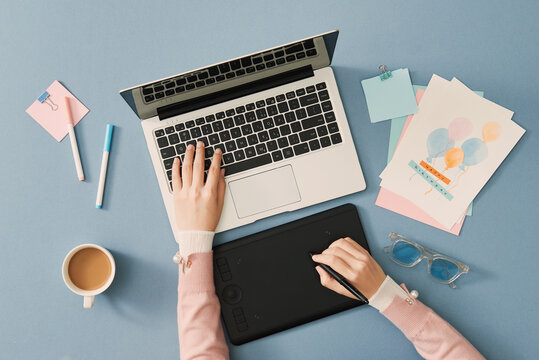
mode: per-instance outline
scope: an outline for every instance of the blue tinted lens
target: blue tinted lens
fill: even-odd
[[[392,252],[393,257],[401,263],[409,265],[415,262],[420,256],[420,251],[416,247],[412,245],[402,241],[398,241],[394,246]]]
[[[440,259],[435,259],[431,264],[430,271],[432,276],[442,281],[447,281],[454,277],[458,272],[458,266],[455,264],[446,260]]]

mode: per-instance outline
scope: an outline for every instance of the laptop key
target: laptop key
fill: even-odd
[[[214,153],[214,149],[210,146],[211,147],[205,147],[204,152],[205,150],[205,158],[210,158],[212,157]]]
[[[301,121],[301,122],[303,129],[310,129],[310,128],[322,125],[324,125],[324,119],[322,115],[316,115],[318,116],[314,116]]]
[[[169,143],[166,137],[160,137],[162,138],[158,138],[157,141],[159,148],[161,148],[165,147],[169,145]]]
[[[236,76],[235,73],[229,72],[231,73],[227,73],[226,76],[227,80],[228,79],[232,78]]]
[[[330,138],[327,136],[320,138],[320,142],[323,148],[324,146],[324,148],[330,146],[331,144]]]
[[[180,131],[184,130],[185,128],[185,124],[183,123],[179,123],[181,124],[176,124],[175,126],[175,130],[179,132]]]
[[[284,113],[288,111],[289,111],[288,103],[286,102],[279,102],[277,106],[280,113]]]
[[[291,130],[289,125],[282,125],[284,126],[280,126],[279,128],[281,135],[285,136],[291,134]]]
[[[286,98],[284,94],[279,94],[281,95],[277,95],[276,98],[277,102],[281,102],[285,100]]]
[[[285,63],[285,59],[283,58],[278,58],[277,60],[276,58],[276,63],[277,65],[281,65],[281,64]]]
[[[256,114],[258,119],[262,119],[267,117],[267,113],[265,108],[261,108],[256,110]]]
[[[324,136],[328,134],[328,131],[326,126],[320,126],[316,129],[319,137],[320,137]]]
[[[225,76],[224,75],[220,75],[215,78],[217,82],[225,80]]]
[[[296,95],[298,96],[302,96],[306,94],[306,93],[305,89],[301,88],[297,90],[296,91]]]
[[[258,143],[258,139],[256,135],[254,134],[247,136],[247,140],[249,145],[253,145]]]
[[[165,129],[166,134],[170,134],[174,132],[174,127],[171,126],[166,128]]]
[[[156,92],[161,91],[162,91],[164,90],[164,86],[160,85],[158,87],[157,85],[154,89]]]
[[[248,124],[241,127],[242,133],[244,136],[249,135],[253,133],[253,127],[252,129],[251,125]]]
[[[168,89],[170,90],[166,90],[165,93],[166,96],[170,96],[174,94],[175,93],[174,89]]]
[[[209,73],[211,76],[215,76],[219,74],[219,70],[217,66],[213,66],[213,67],[208,68]]]
[[[298,109],[297,109],[295,113],[296,113],[296,118],[299,120],[307,117],[307,113],[304,108],[300,108]]]
[[[180,155],[185,153],[186,149],[186,145],[183,143],[181,143],[175,146],[177,154],[179,154]]]
[[[160,150],[161,156],[164,159],[171,157],[176,155],[175,150],[173,146],[169,146],[171,147],[164,148]]]
[[[237,114],[240,114],[245,112],[246,110],[244,106],[239,106],[238,108],[237,106],[235,110]]]
[[[267,151],[266,145],[264,143],[256,145],[256,151],[258,155],[260,155],[266,153]]]
[[[236,70],[240,68],[241,66],[240,60],[234,60],[230,62],[230,65],[232,70]]]
[[[235,115],[235,110],[233,109],[230,109],[226,110],[226,116],[229,116],[230,117]]]
[[[304,50],[303,49],[303,47],[301,43],[296,43],[298,44],[295,44],[286,48],[285,50],[286,54],[290,54]]]
[[[310,140],[317,137],[316,131],[314,129],[310,129],[300,133],[299,136],[302,142]]]
[[[219,69],[221,73],[226,73],[230,71],[230,67],[228,63],[223,63],[225,64],[219,64]]]
[[[307,109],[307,114],[310,116],[312,116],[320,114],[322,111],[322,110],[319,104],[315,104],[310,106],[309,106],[305,109]]]
[[[215,150],[220,149],[221,149],[222,153],[225,153],[226,151],[225,145],[222,143],[215,145],[214,148]]]
[[[266,100],[266,104],[269,105],[275,104],[276,101],[274,97],[270,97],[272,98],[267,98]]]
[[[273,119],[276,126],[280,126],[284,124],[285,124],[285,120],[283,115],[278,115],[273,118]]]
[[[306,88],[307,92],[307,93],[311,93],[315,91],[315,86],[309,86]]]
[[[241,149],[242,148],[246,147],[247,145],[247,139],[244,137],[240,138],[236,140],[237,147]]]
[[[235,141],[232,140],[225,143],[226,150],[229,152],[235,151],[237,148]]]
[[[167,176],[169,181],[172,180],[172,170],[167,170]]]
[[[301,155],[305,153],[309,152],[309,147],[307,143],[302,143],[295,146],[293,147],[295,155]]]
[[[303,44],[305,48],[306,49],[310,49],[314,47],[315,46],[314,44],[314,40],[312,39],[310,39],[305,41],[304,40]]]
[[[297,121],[290,124],[292,132],[296,133],[302,130],[301,125],[302,124],[298,121]]]
[[[212,133],[212,129],[211,125],[207,124],[201,127],[202,133],[203,135],[207,135],[211,133]]]
[[[255,71],[255,68],[251,66],[247,68],[246,67],[246,72],[249,73],[251,73]]]
[[[223,119],[224,117],[225,119],[225,113],[223,112],[219,112],[216,114],[216,118],[219,120]]]
[[[242,114],[234,116],[234,120],[237,127],[238,126],[245,124],[245,118],[243,114]]]
[[[255,105],[254,103],[250,103],[245,106],[247,111],[250,111],[255,109]]]
[[[259,132],[259,131],[263,130],[263,126],[262,121],[257,121],[252,124],[252,127],[255,132]]]
[[[247,158],[249,158],[255,156],[256,154],[255,148],[253,146],[245,148],[245,154]]]
[[[330,133],[334,133],[338,132],[339,129],[337,123],[335,122],[333,123],[331,123],[327,125],[328,127],[328,129]]]
[[[190,131],[191,135],[193,138],[197,138],[201,136],[202,134],[200,128],[196,127],[197,128],[192,128]]]
[[[327,90],[323,90],[322,92],[321,90],[318,94],[320,101],[325,101],[329,99],[329,94]],[[318,85],[317,86],[318,88]]]
[[[196,124],[197,125],[201,125],[205,123],[205,122],[204,118],[198,118],[195,120]],[[212,114],[211,116],[213,116]]]
[[[282,150],[283,152],[284,158],[289,158],[295,155],[294,154],[294,153],[291,147],[287,147],[289,148],[286,148]]]
[[[317,150],[320,149],[321,146],[318,140],[319,139],[314,139],[309,142],[309,147],[311,151]]]
[[[225,164],[229,164],[234,161],[234,159],[233,154],[229,153],[223,155],[223,163]]]
[[[219,120],[219,121],[216,122],[212,124],[213,129],[217,132],[220,131],[224,130],[223,123],[223,122]]]
[[[225,167],[225,175],[231,175],[243,171],[251,169],[268,164],[272,163],[272,157],[268,154],[262,154],[264,155],[257,156],[241,162],[234,163]],[[235,153],[234,153],[236,158],[236,151]]]
[[[287,123],[290,123],[296,120],[295,114],[292,110],[291,112],[289,112],[285,114],[285,118]]]
[[[259,133],[258,134],[258,139],[261,141],[259,142],[264,142],[268,140],[269,140],[269,135],[267,131],[263,131]]]
[[[274,116],[278,114],[278,111],[276,106],[274,105],[270,105],[272,106],[268,106],[267,111],[268,115],[270,116]]]
[[[240,161],[245,159],[245,154],[243,150],[238,150],[234,152],[234,157],[236,161]]]
[[[223,120],[224,127],[225,129],[229,129],[235,126],[234,122],[232,118],[225,118],[227,119]]]
[[[282,149],[283,148],[289,146],[289,145],[288,141],[286,137],[282,137],[282,138],[277,139],[278,146]]]
[[[232,138],[237,138],[241,136],[242,134],[241,135],[241,130],[238,128],[232,128],[230,131]]]
[[[261,70],[265,69],[265,65],[263,64],[258,64],[257,66],[256,64],[256,68],[257,70]]]
[[[191,138],[188,130],[183,130],[185,131],[180,132],[180,139],[184,142],[190,140]]]
[[[252,111],[248,111],[250,112],[245,113],[245,119],[248,121],[246,122],[251,122],[256,120],[256,116],[254,112]]]
[[[197,138],[197,142],[203,142],[205,146],[208,146],[209,144],[208,138],[207,137],[203,137],[198,139]]]
[[[271,128],[275,126],[272,118],[267,118],[263,120],[264,128],[267,129]]]
[[[306,50],[306,54],[309,58],[310,57],[317,55],[317,53],[316,49],[311,49],[307,51]]]
[[[306,55],[305,52],[301,52],[296,54],[296,58],[299,59],[305,58]]]
[[[295,97],[295,95],[296,97],[295,92],[291,91],[292,92],[287,92],[286,94],[286,98],[289,99],[291,99]]]
[[[295,59],[295,55],[291,54],[293,55],[289,55],[286,57],[286,61],[289,62],[295,61],[296,57]]]
[[[245,57],[241,59],[241,64],[243,67],[247,67],[251,65],[252,64],[251,57]]]
[[[277,128],[273,128],[269,130],[269,134],[271,139],[274,139],[280,137],[280,134],[278,129]]]
[[[328,123],[336,121],[336,118],[334,113],[332,112],[327,112],[329,113],[325,113],[324,116],[327,124]]]
[[[217,143],[220,141],[219,138],[218,134],[214,134],[216,133],[209,135],[209,142],[212,146],[213,145]]]
[[[324,112],[325,112],[329,111],[333,109],[332,106],[332,105],[330,101],[329,101],[322,102],[322,108]]]
[[[181,87],[177,87],[175,90],[176,93],[180,93],[184,91],[185,91],[185,87],[183,86],[179,86]]]
[[[272,152],[272,158],[274,162],[275,162],[279,161],[283,159],[283,155],[281,151],[279,150]]]
[[[186,123],[186,127],[189,128],[191,128],[195,126],[195,123],[192,119],[191,121],[187,121]]]
[[[337,144],[342,142],[342,139],[340,134],[338,133],[334,133],[336,134],[331,135],[331,139],[333,144]]]
[[[175,133],[168,136],[170,137],[168,138],[171,146],[172,145],[179,143],[180,141],[178,134]]]
[[[293,110],[298,109],[300,107],[300,103],[299,103],[298,99],[291,99],[288,103],[290,109]]]
[[[268,151],[273,151],[278,149],[277,142],[275,140],[271,140],[273,141],[270,141],[266,143]]]
[[[164,130],[163,129],[159,129],[155,131],[155,136],[157,137],[164,136],[165,134]]]
[[[297,134],[293,134],[293,135],[288,136],[288,140],[290,144],[290,145],[294,145],[298,143],[299,143],[299,136]]]
[[[305,107],[313,104],[318,103],[318,97],[316,93],[312,93],[301,97],[299,99],[302,107]]]
[[[173,164],[174,158],[170,158],[165,160],[164,161],[163,163],[166,170],[171,169]]]
[[[187,81],[186,82],[186,78],[179,78],[176,82],[178,86],[185,85]]]
[[[148,95],[153,93],[153,88],[149,87],[145,88],[143,88],[143,95]]]
[[[154,100],[156,98],[152,95],[146,95],[148,96],[144,96],[146,97],[144,98],[146,102],[149,102]]]
[[[220,132],[219,135],[222,142],[224,142],[230,140],[231,138],[230,132],[227,130]]]

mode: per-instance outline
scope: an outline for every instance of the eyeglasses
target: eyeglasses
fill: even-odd
[[[443,284],[446,284],[453,288],[457,287],[453,282],[461,275],[469,272],[469,266],[449,257],[432,250],[393,232],[390,232],[389,237],[393,244],[384,248],[384,252],[388,253],[393,261],[402,266],[409,267],[413,267],[426,257],[429,261],[428,266],[428,273],[433,279]]]

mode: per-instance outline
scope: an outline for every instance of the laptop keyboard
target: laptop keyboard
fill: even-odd
[[[154,130],[154,135],[170,186],[172,190],[172,166],[174,158],[179,156],[183,162],[187,146],[202,141],[205,145],[205,172],[209,169],[215,149],[220,148],[223,153],[222,163],[226,176],[272,163],[277,163],[283,160],[328,147],[342,142],[342,140],[326,84],[322,82],[317,84],[240,106],[235,108]]]
[[[223,63],[195,72],[187,74],[174,78],[168,79],[142,87],[144,102],[148,104],[163,98],[186,92],[217,83],[238,77],[245,76],[252,73],[260,72],[280,65],[318,56],[313,39],[308,40],[272,50]]]

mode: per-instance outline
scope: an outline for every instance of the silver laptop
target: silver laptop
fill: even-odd
[[[122,90],[121,95],[141,120],[142,127],[172,229],[176,236],[171,177],[172,162],[175,157],[183,158],[187,146],[202,140],[206,145],[206,171],[215,148],[222,148],[227,188],[223,212],[216,232],[228,230],[272,215],[305,207],[366,189],[365,183],[332,69],[330,65],[339,31],[333,31],[316,36]]]

